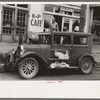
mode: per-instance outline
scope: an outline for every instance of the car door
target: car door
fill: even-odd
[[[86,36],[75,35],[74,37],[73,35],[73,40],[72,53],[72,60],[71,58],[72,61],[71,62],[75,65],[82,54],[89,53],[90,51],[89,47],[88,46],[88,37]]]
[[[71,47],[72,49],[71,44],[71,35],[54,35],[53,41],[53,45],[51,45],[51,46],[48,52],[49,52],[48,58],[54,60],[54,59],[58,59],[62,61],[64,61],[68,63],[72,62],[71,61],[71,49],[72,51]],[[64,58],[65,56],[65,60]]]

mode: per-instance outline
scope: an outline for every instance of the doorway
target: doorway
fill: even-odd
[[[26,42],[27,34],[27,27],[28,19],[27,21],[28,16],[28,12],[23,10],[17,9],[16,10],[8,7],[9,8],[3,7],[3,16],[2,31],[2,42],[17,42],[19,37],[19,34],[23,34],[23,41]]]
[[[62,16],[54,15],[55,19],[55,21],[58,23],[59,29],[60,32],[62,28]]]
[[[91,32],[94,36],[99,37],[100,37],[100,12],[99,14],[100,10],[100,7],[94,7],[93,19]]]

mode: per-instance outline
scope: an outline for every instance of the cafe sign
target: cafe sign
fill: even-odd
[[[42,27],[42,24],[43,20],[41,20],[41,15],[39,14],[35,15],[37,14],[32,14],[31,25],[31,26],[35,26]]]
[[[44,5],[40,4],[32,4],[34,5],[30,5],[29,14],[29,20],[28,27],[28,31],[35,32],[43,32],[43,28],[44,26],[43,23],[44,25],[44,20],[43,16],[44,12]]]

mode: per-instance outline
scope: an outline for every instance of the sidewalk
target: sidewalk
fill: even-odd
[[[0,42],[0,52],[5,53],[6,53],[14,48],[16,48],[18,45],[18,43],[4,43]]]

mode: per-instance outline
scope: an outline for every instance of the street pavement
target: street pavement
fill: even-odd
[[[82,80],[83,81],[94,80],[98,80],[96,81],[100,80],[100,68],[94,68],[91,74],[85,75],[80,73],[78,70],[74,69],[62,69],[48,70],[44,72],[40,73],[38,73],[38,75],[34,78],[28,80],[29,81],[44,81],[49,82],[50,80],[57,81],[57,80],[62,81],[60,80],[65,81],[69,80],[73,81],[77,81]],[[0,73],[0,80],[5,81],[28,81],[26,80],[28,79],[24,79],[18,74],[20,73],[15,72],[17,73],[11,72],[3,72],[5,73]]]

